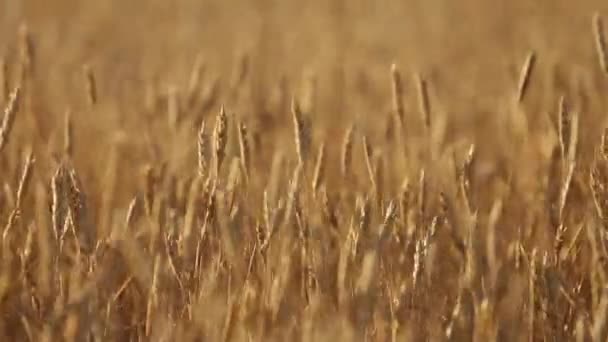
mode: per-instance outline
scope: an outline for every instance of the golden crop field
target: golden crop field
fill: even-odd
[[[2,0],[0,12],[0,341],[607,341],[608,328],[608,3],[597,0],[566,1],[330,0],[287,1],[271,0],[103,0]]]

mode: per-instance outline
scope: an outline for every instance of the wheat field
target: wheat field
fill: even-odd
[[[202,0],[148,1],[3,0],[0,11],[0,341],[606,341],[608,337],[608,41],[608,3],[595,0],[567,1],[406,0],[352,1]]]

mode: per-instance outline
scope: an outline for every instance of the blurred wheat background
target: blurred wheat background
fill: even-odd
[[[487,1],[410,0],[348,1],[205,0],[147,1],[5,0],[0,3],[0,171],[0,341],[605,341],[608,337],[608,133],[606,120],[608,77],[604,16],[608,16],[608,3],[593,0]]]

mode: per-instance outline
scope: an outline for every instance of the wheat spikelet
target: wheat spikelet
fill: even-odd
[[[13,124],[16,114],[19,110],[19,105],[21,92],[21,88],[18,87],[14,89],[9,98],[7,106],[5,107],[4,114],[0,128],[0,151],[2,151],[7,143]]]
[[[67,174],[67,187],[69,211],[72,217],[74,227],[78,243],[85,251],[92,251],[95,239],[96,233],[90,219],[87,200],[87,197],[82,189],[81,182],[74,168],[70,168]]]
[[[427,185],[426,177],[426,173],[423,168],[420,172],[418,187],[418,194],[417,198],[418,206],[418,213],[419,221],[420,225],[424,225],[426,209]]]
[[[205,132],[206,126],[206,121],[202,120],[199,130],[197,138],[197,153],[198,169],[198,173],[200,177],[204,177],[204,176],[207,171],[207,160],[208,150],[207,152],[208,144],[207,137]]]
[[[225,156],[225,151],[227,143],[227,115],[224,107],[222,106],[216,120],[214,131],[214,160],[215,174],[216,178],[219,177],[219,171]]]
[[[295,169],[291,180],[289,185],[287,201],[284,213],[283,220],[281,223],[281,227],[284,227],[290,224],[295,210],[300,181],[300,175],[302,171],[303,166],[302,164],[298,164]],[[274,233],[274,230],[271,232]]]
[[[565,160],[568,152],[568,145],[570,141],[571,121],[570,114],[568,110],[567,104],[563,96],[561,96],[559,101],[558,124],[558,133],[561,152],[562,159]]]
[[[31,176],[31,172],[34,162],[33,153],[30,151],[27,156],[19,184],[16,197],[16,207],[21,209],[23,201],[23,197],[25,193],[30,182]]]
[[[341,173],[343,177],[347,175],[350,169],[352,160],[353,133],[354,129],[354,125],[351,125],[347,130],[344,136],[342,145],[341,154]]]
[[[256,239],[258,246],[258,252],[263,253],[266,249],[268,242],[268,231],[267,227],[264,227],[264,225],[259,223],[256,223]]]
[[[63,227],[67,208],[64,201],[65,183],[65,171],[63,165],[60,165],[55,172],[51,180],[51,187],[52,197],[51,210],[53,231],[56,239],[63,235]]]
[[[602,18],[599,13],[595,13],[592,20],[593,32],[595,41],[595,45],[598,58],[599,65],[603,73],[608,73],[608,57],[606,47],[606,42],[604,32],[604,26]]]
[[[250,149],[249,147],[247,126],[242,122],[237,123],[237,127],[240,156],[240,163],[246,178],[250,177],[249,176],[250,170]]]
[[[26,24],[22,24],[19,28],[19,68],[20,66],[19,75],[19,84],[24,84],[27,75],[33,73],[34,53],[34,45],[32,37],[28,27]]]
[[[396,115],[402,125],[404,123],[405,115],[403,101],[403,87],[402,78],[396,64],[392,64],[391,67],[392,89],[392,104],[393,114]]]
[[[601,155],[603,158],[608,160],[608,126],[606,129],[605,127],[601,138],[601,147],[600,151]]]
[[[471,144],[468,150],[463,163],[462,167],[459,172],[459,182],[460,190],[462,194],[465,201],[466,206],[469,210],[470,213],[472,209],[471,196],[471,191],[472,171],[472,167],[475,160],[475,156],[476,149],[475,144]]]
[[[521,103],[524,99],[525,96],[529,89],[530,81],[532,72],[533,72],[536,60],[536,55],[534,51],[530,51],[526,58],[526,59],[520,71],[518,86],[517,98],[517,102]]]
[[[608,168],[607,159],[601,158],[596,160],[590,171],[590,185],[591,191],[598,216],[602,221],[605,226],[608,222]]]
[[[15,206],[11,212],[9,216],[8,220],[3,232],[2,239],[4,243],[8,242],[9,233],[16,223],[21,214],[22,203],[23,199],[23,195],[26,190],[27,185],[28,186],[31,175],[31,170],[33,163],[33,158],[31,152],[27,157],[25,163],[23,171],[20,180],[16,196]]]
[[[415,75],[418,93],[419,110],[420,110],[425,127],[429,130],[431,123],[430,103],[428,93],[428,88],[426,80],[421,77],[420,73]]]
[[[85,87],[88,105],[92,106],[97,103],[97,86],[95,76],[91,66],[86,64],[83,68],[83,70],[85,81]]]
[[[374,155],[374,166],[375,192],[377,203],[381,204],[384,198],[384,169],[384,157],[380,154]]]
[[[310,143],[310,139],[308,129],[305,124],[303,116],[298,103],[293,99],[291,108],[293,120],[295,145],[299,163],[303,165],[307,158]]]
[[[324,172],[325,166],[324,168],[325,152],[325,145],[326,144],[322,143],[319,148],[314,171],[312,183],[312,190],[314,195],[318,191],[320,184],[324,176]]]
[[[579,127],[579,114],[575,111],[571,116],[570,128],[567,155],[567,162],[571,165],[575,163],[578,143]]]
[[[146,215],[151,217],[153,209],[154,199],[154,188],[156,181],[154,175],[152,166],[148,165],[144,169],[143,174],[144,172],[144,187],[145,185],[144,192],[144,206]]]
[[[268,191],[265,190],[263,193],[263,199],[262,204],[263,208],[263,218],[265,227],[268,232],[272,231],[273,227],[271,215],[271,211],[270,207]]]
[[[363,136],[362,140],[364,156],[366,167],[368,174],[369,178],[373,188],[376,189],[376,185],[375,173],[373,168],[372,159],[372,153],[371,146],[368,141],[366,136]]]
[[[415,242],[415,248],[413,264],[412,275],[412,285],[415,289],[419,283],[418,279],[423,270],[423,261],[425,252],[424,241],[423,239],[420,239]]]
[[[137,197],[135,197],[130,201],[124,223],[125,230],[129,228],[132,224],[134,217],[136,205],[138,204]]]

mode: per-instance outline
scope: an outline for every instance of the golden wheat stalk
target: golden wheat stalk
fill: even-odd
[[[51,180],[51,192],[52,196],[51,209],[51,215],[53,231],[56,241],[62,234],[62,228],[64,223],[65,207],[63,204],[64,184],[64,169],[62,164],[57,169],[53,176]]]
[[[397,116],[397,117],[402,125],[405,119],[404,117],[405,115],[403,100],[403,84],[401,75],[396,64],[392,64],[391,67],[392,91],[392,104],[393,114]]]
[[[34,45],[32,37],[29,28],[26,24],[22,24],[19,28],[19,68],[20,66],[19,75],[19,84],[24,84],[27,75],[33,73],[34,53]]]
[[[324,168],[325,152],[325,145],[326,144],[322,143],[319,148],[314,171],[312,183],[312,189],[314,195],[318,190],[324,176],[325,166]]]
[[[22,203],[24,194],[30,181],[31,175],[31,170],[33,163],[33,157],[30,151],[27,157],[25,163],[18,187],[15,206],[11,212],[8,219],[6,226],[4,228],[2,239],[4,243],[8,242],[9,233],[16,223],[21,214]]]
[[[16,198],[16,208],[21,208],[22,206],[24,195],[30,182],[31,176],[32,167],[34,163],[33,153],[30,151],[27,156],[20,181],[18,187]]]
[[[144,199],[144,206],[145,212],[148,217],[151,217],[153,212],[154,196],[154,189],[156,181],[154,174],[154,170],[152,166],[146,165],[143,171],[144,185],[144,191],[143,195]]]
[[[307,129],[305,126],[304,118],[299,105],[295,99],[294,99],[291,106],[294,129],[294,137],[295,141],[296,151],[298,158],[299,163],[303,165],[306,160],[308,152],[309,143],[309,139]]]
[[[8,103],[4,111],[4,114],[0,128],[0,151],[2,151],[8,142],[9,135],[12,128],[15,116],[19,109],[19,105],[21,92],[21,88],[19,87],[14,89],[9,98]]]
[[[72,158],[73,154],[73,128],[70,109],[69,111],[68,109],[65,114],[64,129],[64,151],[65,155],[69,158]]]
[[[420,171],[417,201],[418,203],[418,210],[419,224],[423,225],[425,221],[426,209],[427,185],[426,177],[426,173],[424,169]]]
[[[85,79],[85,88],[87,97],[87,101],[90,106],[94,106],[97,102],[97,88],[96,79],[93,71],[91,66],[87,64],[83,67],[83,71]]]
[[[575,111],[571,116],[571,121],[569,127],[570,128],[569,137],[567,156],[567,161],[571,166],[575,162],[577,149],[578,145],[579,127],[579,119],[580,115]]]
[[[343,177],[347,175],[350,169],[352,160],[353,133],[354,129],[354,125],[351,125],[347,130],[344,136],[342,145],[341,154],[341,168],[340,170]]]
[[[10,86],[9,83],[9,75],[8,64],[5,58],[3,57],[1,58],[0,59],[0,99],[1,101],[5,101],[7,99],[9,91]]]
[[[430,128],[431,122],[430,104],[428,92],[428,86],[426,80],[422,78],[421,74],[416,74],[415,79],[416,77],[416,82],[418,93],[419,110],[420,110],[425,127],[428,129]]]
[[[312,69],[305,74],[301,100],[303,110],[307,113],[314,113],[316,109],[315,107],[316,103],[317,91],[317,79],[316,74]]]
[[[299,186],[300,182],[301,173],[303,168],[303,164],[298,164],[295,169],[289,185],[287,203],[285,207],[283,219],[281,223],[281,227],[284,227],[290,224],[297,204]],[[271,233],[275,233],[274,229]]]
[[[603,73],[608,73],[608,55],[606,49],[606,41],[604,33],[604,26],[602,16],[598,13],[594,13],[592,20],[592,25],[595,42],[595,45],[598,58],[599,65]]]
[[[201,81],[206,70],[206,66],[204,58],[200,55],[198,55],[195,60],[191,71],[187,89],[187,94],[188,108],[192,107],[196,101],[199,94],[200,89]]]
[[[601,138],[601,142],[600,151],[601,155],[604,159],[608,160],[608,127],[605,127]]]
[[[518,86],[517,99],[518,102],[521,103],[526,95],[529,89],[531,77],[535,66],[536,60],[536,55],[534,51],[530,51],[527,56],[525,61],[520,71]]]
[[[179,121],[180,111],[179,105],[178,90],[175,85],[169,85],[167,89],[167,108],[166,106],[168,124],[170,128],[175,130]]]
[[[372,149],[370,144],[368,141],[366,136],[363,136],[362,139],[364,157],[367,173],[373,188],[376,189],[377,187],[373,165],[372,160]]]
[[[249,145],[248,136],[247,126],[243,122],[239,122],[237,125],[238,140],[239,144],[240,160],[241,166],[246,179],[250,178],[249,177],[250,171],[250,149]]]
[[[565,160],[568,152],[568,145],[570,141],[571,120],[567,105],[564,96],[561,96],[559,100],[558,123],[558,134],[559,140],[562,159]]]

